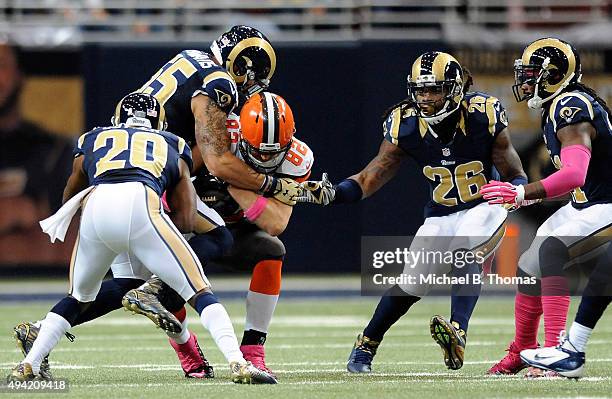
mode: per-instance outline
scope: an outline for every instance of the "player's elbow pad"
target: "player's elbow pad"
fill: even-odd
[[[548,197],[555,197],[566,194],[574,189],[582,186],[585,184],[591,153],[589,149],[583,145],[572,145],[561,149],[561,158],[562,168],[548,177],[541,181]]]

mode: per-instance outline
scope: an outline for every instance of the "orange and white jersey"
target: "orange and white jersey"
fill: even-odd
[[[294,136],[292,144],[285,157],[282,163],[274,173],[275,176],[284,177],[289,177],[299,182],[305,181],[309,178],[314,160],[314,155],[308,145]],[[228,116],[226,124],[227,130],[231,140],[231,151],[235,156],[244,161],[242,154],[239,149],[240,127],[240,123],[239,116],[232,112]]]

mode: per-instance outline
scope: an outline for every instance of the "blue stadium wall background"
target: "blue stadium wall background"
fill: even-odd
[[[386,108],[406,97],[406,76],[414,59],[422,52],[433,49],[448,51],[448,46],[439,42],[397,42],[364,41],[351,43],[277,44],[277,68],[270,89],[284,97],[293,109],[297,127],[297,137],[307,142],[316,155],[312,178],[319,178],[322,172],[328,172],[334,182],[358,172],[376,154],[382,138],[381,117]],[[420,173],[409,160],[393,180],[371,198],[354,205],[329,206],[324,208],[308,205],[296,206],[290,225],[281,237],[287,248],[285,272],[358,272],[360,268],[360,238],[365,235],[411,235],[423,221],[422,208],[428,197],[428,189]],[[141,86],[157,69],[178,52],[187,48],[202,48],[197,44],[177,46],[135,45],[91,45],[77,51],[24,51],[23,64],[28,76],[75,77],[82,79],[83,107],[75,111],[85,130],[109,124],[116,102],[127,93]],[[0,264],[0,275],[25,274],[29,266],[43,266],[32,269],[44,272],[67,273],[67,264],[29,265],[26,259],[22,264]],[[493,79],[485,89],[499,95],[510,93],[510,88]],[[512,80],[511,63],[502,73]],[[607,54],[602,64],[609,64]],[[503,103],[509,103],[511,98],[504,98]],[[76,115],[64,115],[68,120]]]

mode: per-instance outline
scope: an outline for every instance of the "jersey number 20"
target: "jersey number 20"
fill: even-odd
[[[162,173],[167,161],[168,151],[168,145],[162,136],[156,134],[144,132],[136,132],[131,137],[126,130],[118,129],[102,131],[96,138],[94,145],[94,151],[107,146],[107,141],[112,141],[108,151],[96,164],[96,172],[94,178],[107,171],[117,169],[123,169],[126,164],[126,160],[116,159],[120,154],[129,149],[129,163],[133,166],[150,172],[154,177],[159,178]],[[149,154],[146,153],[150,144],[151,150]]]

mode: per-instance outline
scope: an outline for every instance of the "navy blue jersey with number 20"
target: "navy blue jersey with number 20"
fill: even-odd
[[[166,189],[175,185],[179,177],[179,159],[183,158],[191,170],[192,164],[192,158],[191,151],[185,140],[171,133],[142,127],[128,127],[122,124],[117,126],[110,127],[96,128],[80,137],[74,152],[74,156],[84,156],[83,165],[83,171],[88,176],[89,184],[94,185],[128,182],[141,182],[154,190],[161,196]]]

